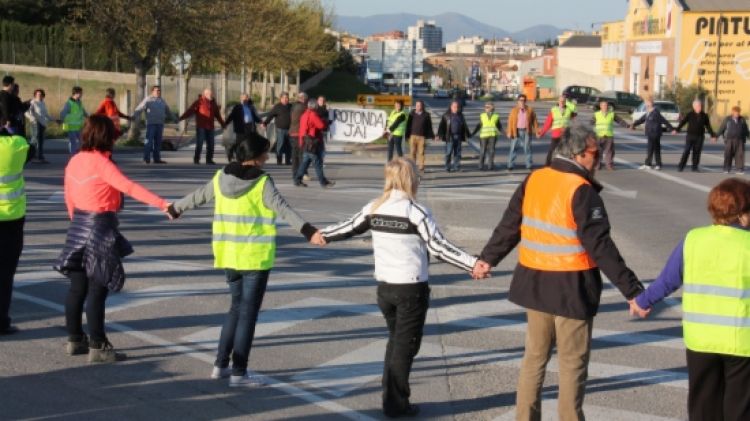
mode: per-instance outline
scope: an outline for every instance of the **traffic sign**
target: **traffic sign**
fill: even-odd
[[[411,106],[411,97],[407,95],[373,95],[361,94],[357,96],[357,103],[362,106],[393,106],[396,101],[399,100],[403,101],[405,106]]]

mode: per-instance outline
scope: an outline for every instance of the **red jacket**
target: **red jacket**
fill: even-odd
[[[121,204],[121,192],[126,194],[142,202],[163,210],[167,208],[168,202],[142,186],[128,179],[110,159],[111,153],[104,153],[97,151],[81,151],[71,158],[65,169],[64,184],[64,196],[69,215],[72,219],[74,209],[93,212],[119,211]]]
[[[116,134],[116,138],[119,138],[121,134],[120,125],[120,118],[128,118],[128,116],[120,112],[115,102],[112,98],[106,97],[102,101],[99,106],[93,114],[101,114],[111,118],[115,126]]]
[[[322,132],[325,127],[325,123],[315,111],[311,109],[307,109],[302,115],[300,121],[300,126],[298,144],[302,148],[304,137],[307,136],[318,140],[322,140]]]
[[[226,125],[221,115],[220,110],[215,100],[209,100],[202,96],[192,104],[180,118],[181,121],[194,115],[196,116],[196,126],[203,129],[214,130],[214,118],[219,122],[222,127]]]

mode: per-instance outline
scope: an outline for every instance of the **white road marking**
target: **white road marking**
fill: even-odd
[[[619,421],[630,421],[634,420],[645,421],[681,421],[676,418],[661,417],[638,412],[594,405],[584,404],[583,410],[587,419],[596,420]],[[542,421],[558,421],[558,407],[556,399],[549,397],[549,394],[543,394],[542,401]],[[494,419],[494,421],[514,421],[516,418],[516,411],[512,410]]]

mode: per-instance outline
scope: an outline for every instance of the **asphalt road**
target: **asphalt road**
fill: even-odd
[[[380,419],[380,374],[387,331],[376,305],[369,237],[364,237],[322,248],[311,247],[285,224],[280,228],[278,262],[272,273],[250,360],[251,369],[265,377],[270,386],[258,389],[230,389],[225,381],[209,380],[219,329],[230,300],[222,273],[212,268],[210,241],[211,206],[194,211],[171,223],[157,211],[128,199],[120,226],[137,250],[126,262],[128,278],[124,291],[109,297],[107,318],[110,340],[129,355],[128,361],[112,365],[88,365],[85,358],[66,356],[63,305],[68,282],[50,268],[62,245],[67,227],[62,191],[63,154],[49,154],[50,166],[31,165],[26,172],[28,204],[25,248],[16,279],[12,315],[22,333],[0,339],[0,419],[301,419],[305,420]],[[524,310],[506,301],[511,272],[517,260],[515,252],[494,269],[492,279],[479,282],[442,262],[431,265],[432,300],[423,345],[412,372],[413,401],[421,405],[424,419],[512,420],[518,369],[523,350],[525,323]],[[646,322],[630,319],[623,297],[608,284],[596,322],[585,408],[589,420],[661,420],[686,418],[687,379],[680,323],[679,296],[661,305]],[[720,145],[705,148],[703,173],[676,173],[675,166],[683,138],[669,135],[664,138],[664,172],[634,170],[646,157],[642,133],[617,130],[617,170],[596,175],[605,183],[604,197],[616,241],[627,262],[645,282],[656,277],[672,249],[690,227],[710,223],[704,206],[708,190],[722,179]],[[476,161],[466,160],[464,172],[448,174],[434,164],[424,177],[419,199],[431,208],[447,236],[473,253],[478,253],[499,219],[514,189],[527,173],[474,172]],[[305,189],[292,186],[288,168],[269,165],[268,170],[286,197],[311,223],[321,227],[347,217],[380,193],[383,160],[351,156],[332,145],[326,168],[327,175],[338,182],[333,190],[321,190],[315,182]],[[193,166],[191,150],[165,153],[169,166],[143,166],[137,153],[120,152],[116,158],[126,174],[167,198],[176,199],[209,180],[218,167]],[[543,393],[545,419],[555,419],[556,361],[551,361]],[[534,164],[543,162],[549,139],[534,140]],[[474,102],[465,109],[471,125],[476,123],[482,103]],[[498,163],[504,168],[508,139],[498,143]],[[448,101],[427,101],[435,111],[444,111]],[[511,104],[497,103],[504,118]],[[536,104],[543,120],[547,105]],[[429,150],[439,152],[440,143]]]

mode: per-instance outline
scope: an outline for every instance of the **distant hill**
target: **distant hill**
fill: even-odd
[[[334,27],[339,30],[345,31],[362,36],[366,36],[376,33],[394,30],[401,30],[406,32],[408,26],[415,25],[418,19],[433,20],[443,29],[443,43],[450,42],[462,36],[480,36],[488,39],[510,37],[518,41],[544,41],[555,37],[564,30],[550,25],[538,25],[516,32],[509,32],[458,13],[448,13],[432,16],[423,16],[405,13],[397,14],[382,14],[363,17],[353,16],[336,16],[334,20]]]

